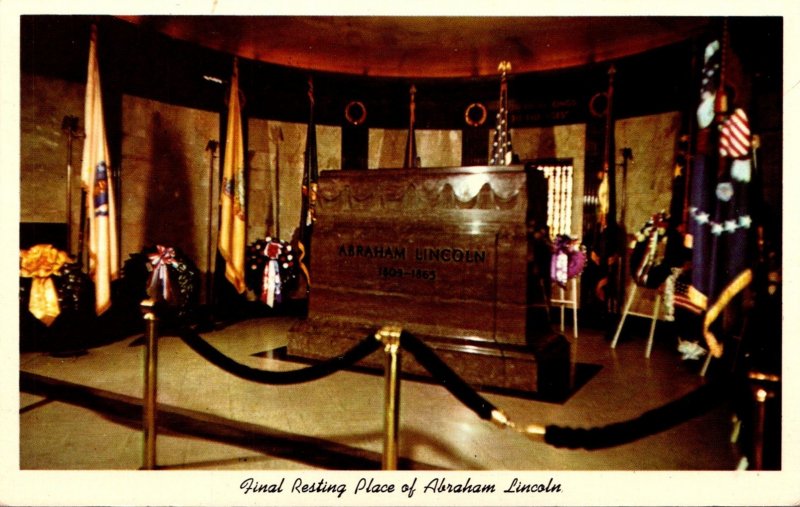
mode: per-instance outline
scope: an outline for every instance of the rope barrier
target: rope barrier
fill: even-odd
[[[211,345],[191,329],[184,329],[179,334],[180,338],[193,350],[209,362],[229,373],[243,379],[265,384],[284,385],[301,383],[319,379],[351,366],[380,348],[381,344],[373,335],[369,335],[344,353],[319,363],[303,368],[286,371],[272,371],[255,368],[242,364],[227,356]]]
[[[664,431],[705,413],[726,398],[721,382],[706,384],[678,399],[660,407],[646,412],[637,418],[597,428],[587,429],[563,427],[548,425],[545,430],[544,441],[551,446],[574,449],[581,448],[592,450],[612,447],[630,443],[645,437]]]
[[[543,426],[534,424],[524,426],[516,424],[507,417],[504,412],[482,396],[441,359],[430,347],[417,337],[406,331],[400,333],[400,346],[412,354],[418,363],[430,373],[434,379],[481,419],[488,420],[501,427],[508,427],[534,440],[540,440],[555,447],[574,449],[582,448],[590,450],[619,446],[663,431],[703,414],[726,399],[723,380],[708,383],[680,398],[658,408],[646,412],[637,418],[596,428],[575,428],[552,425]],[[271,371],[253,368],[235,361],[215,348],[190,328],[180,333],[181,339],[198,354],[216,366],[240,378],[261,383],[283,385],[300,383],[315,380],[349,367],[379,349],[382,344],[376,335],[370,335],[342,354],[308,367],[289,371]]]
[[[420,365],[424,367],[433,377],[455,397],[482,419],[491,421],[493,412],[498,410],[495,406],[479,394],[445,363],[435,353],[431,348],[411,333],[404,331],[401,334],[401,346],[411,353]]]
[[[491,421],[501,427],[508,427],[532,439],[541,440],[555,447],[575,449],[580,448],[591,450],[623,445],[663,431],[703,414],[726,399],[723,380],[704,385],[682,397],[658,408],[646,412],[637,418],[591,429],[563,427],[555,425],[542,426],[534,424],[523,426],[517,425],[507,417],[503,411],[481,396],[436,355],[434,351],[415,336],[405,331],[401,335],[401,345],[414,355],[415,359],[444,387],[460,401],[482,419]]]

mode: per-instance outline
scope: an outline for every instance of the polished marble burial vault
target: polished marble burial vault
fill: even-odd
[[[535,277],[533,225],[544,222],[545,184],[542,174],[517,166],[322,173],[319,182],[317,217],[311,250],[311,289],[308,320],[299,322],[289,333],[289,355],[320,359],[340,354],[380,325],[396,324],[424,339],[460,375],[473,385],[523,390],[546,396],[560,396],[569,389],[569,343],[561,336],[551,333],[540,280]],[[425,372],[411,359],[404,361],[404,370],[414,373]],[[368,365],[382,365],[381,352],[365,360]]]

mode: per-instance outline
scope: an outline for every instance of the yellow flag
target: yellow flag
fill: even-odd
[[[89,245],[89,273],[95,285],[96,313],[101,314],[111,306],[110,282],[119,277],[115,204],[112,178],[103,113],[100,79],[96,50],[96,27],[92,27],[89,56],[85,104],[85,122],[86,138],[84,144],[81,173],[81,183],[87,194],[86,204],[89,221],[88,241]]]
[[[234,60],[234,66],[230,89],[229,105],[221,197],[221,208],[219,242],[219,250],[226,262],[225,275],[240,294],[245,291],[244,269],[245,257],[245,217],[244,154],[241,113],[238,84],[238,60]]]

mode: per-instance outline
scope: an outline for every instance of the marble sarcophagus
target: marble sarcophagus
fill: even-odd
[[[569,388],[569,345],[563,337],[552,333],[544,301],[543,284],[536,271],[533,225],[546,220],[546,185],[539,171],[527,171],[521,166],[398,170],[330,171],[320,174],[316,218],[311,249],[311,287],[308,316],[290,331],[288,351],[291,356],[326,359],[345,350],[365,336],[365,332],[388,323],[399,325],[423,339],[460,375],[475,386],[506,388],[557,396]],[[425,373],[410,357],[403,361],[404,372]],[[370,365],[381,366],[383,359],[377,353],[364,361]]]

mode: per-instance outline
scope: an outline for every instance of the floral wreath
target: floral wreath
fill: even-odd
[[[556,236],[553,246],[553,254],[551,260],[551,279],[556,282],[559,286],[566,287],[567,281],[580,275],[583,271],[586,265],[587,257],[585,247],[579,244],[579,241],[568,235],[561,234]]]

